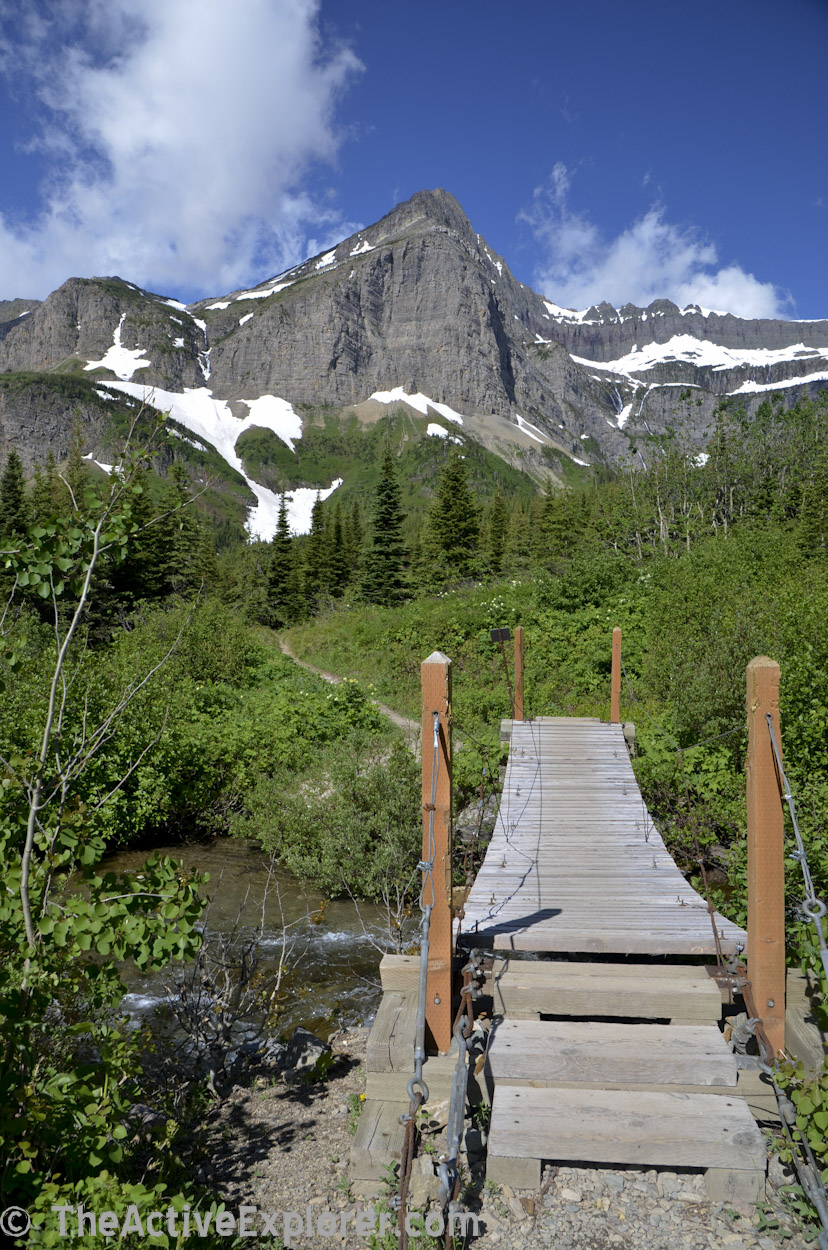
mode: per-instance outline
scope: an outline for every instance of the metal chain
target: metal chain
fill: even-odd
[[[805,1194],[817,1211],[822,1227],[818,1237],[819,1250],[828,1250],[828,1194],[821,1178],[821,1171],[805,1134],[798,1130],[798,1141],[793,1135],[796,1119],[796,1109],[777,1080],[778,1059],[758,1017],[750,980],[737,977],[737,987],[743,996],[749,1017],[748,1024],[749,1031],[755,1033],[761,1056],[761,1071],[771,1082],[776,1097],[779,1115],[790,1149],[792,1162]]]
[[[784,770],[781,757],[774,730],[772,716],[765,714],[776,764],[782,796],[787,804],[790,812],[797,849],[789,853],[791,857],[799,862],[805,883],[806,896],[799,908],[814,925],[817,935],[824,972],[828,980],[828,946],[822,921],[828,911],[825,902],[818,897],[815,890],[803,838],[800,830],[792,791]]]
[[[414,1072],[407,1086],[410,1110],[400,1118],[406,1127],[400,1165],[399,1250],[407,1250],[408,1234],[405,1222],[405,1203],[416,1144],[416,1117],[421,1106],[429,1100],[429,1089],[423,1077],[423,1065],[426,1057],[425,1038],[430,919],[436,899],[433,874],[436,849],[434,826],[437,786],[439,771],[439,711],[433,713],[433,748],[430,801],[428,805],[428,858],[417,865],[423,876],[419,902],[422,915],[420,929],[421,939],[417,1013],[415,1027]],[[426,902],[426,889],[430,884],[431,902]]]
[[[468,1040],[472,1033],[474,1018],[472,999],[480,993],[475,983],[480,971],[475,959],[476,952],[471,950],[468,963],[462,968],[463,982],[460,1003],[454,1025],[453,1034],[458,1044],[458,1057],[453,1076],[446,1131],[447,1147],[447,1157],[439,1168],[440,1185],[439,1200],[444,1209],[449,1204],[455,1207],[459,1185],[458,1159],[462,1139],[467,1095],[468,1075],[467,1068]]]

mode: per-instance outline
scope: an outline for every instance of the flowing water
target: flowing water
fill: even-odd
[[[377,906],[336,899],[322,908],[323,899],[314,887],[269,864],[268,858],[257,844],[223,837],[207,843],[153,847],[152,854],[171,857],[185,868],[211,874],[202,892],[210,900],[205,919],[206,933],[244,941],[258,930],[259,967],[266,980],[276,974],[282,950],[287,949],[287,972],[282,981],[276,1032],[288,1033],[299,1024],[326,1038],[338,1027],[355,1025],[370,1019],[380,999],[378,964],[382,954],[373,941],[381,942],[382,914]],[[163,1017],[173,988],[171,972],[143,973],[130,963],[121,970],[129,991],[122,1006],[136,1022],[154,1016]],[[129,849],[110,853],[101,867],[111,871],[138,870],[151,852]]]

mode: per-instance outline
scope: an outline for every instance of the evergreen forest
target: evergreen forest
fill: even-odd
[[[780,662],[783,748],[818,894],[828,892],[828,395],[787,409],[767,402],[750,421],[737,406],[723,407],[703,457],[685,446],[679,433],[636,448],[635,464],[586,470],[565,489],[543,487],[470,444],[439,440],[439,472],[425,475],[423,453],[394,439],[394,417],[377,424],[365,487],[316,499],[308,535],[292,534],[284,499],[272,542],[250,542],[214,508],[175,452],[133,431],[118,469],[108,476],[87,461],[79,433],[65,465],[49,460],[27,476],[13,448],[0,468],[0,839],[4,876],[0,899],[0,1198],[35,1212],[37,1244],[51,1244],[43,1220],[55,1202],[153,1210],[161,1193],[178,1204],[203,1202],[176,1127],[198,1111],[203,1086],[173,1093],[162,1138],[146,1140],[128,1129],[128,1107],[147,1098],[140,1043],[119,1017],[124,961],[146,970],[197,957],[207,882],[152,851],[166,842],[228,834],[259,841],[278,863],[325,893],[408,905],[420,853],[421,803],[417,762],[373,700],[418,719],[420,662],[437,648],[453,660],[457,815],[495,792],[503,756],[498,725],[511,706],[493,627],[525,626],[527,714],[608,715],[611,631],[623,630],[622,718],[637,725],[636,771],[655,821],[681,868],[698,886],[703,872],[717,909],[745,923],[745,665],[762,653]],[[787,862],[789,958],[822,973],[813,931],[798,909],[804,890],[794,858]],[[143,869],[116,877],[105,867],[108,850],[130,844],[148,851]],[[279,648],[280,639],[299,658],[347,679],[334,687],[293,663]],[[811,1144],[827,1160],[828,1143],[815,1126]]]

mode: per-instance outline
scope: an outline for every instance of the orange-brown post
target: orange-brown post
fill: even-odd
[[[421,664],[422,706],[422,790],[423,812],[423,862],[433,861],[433,892],[426,883],[423,904],[433,904],[430,921],[426,1011],[427,1041],[441,1053],[448,1053],[451,1041],[452,1011],[452,963],[453,945],[451,901],[452,871],[451,781],[452,761],[450,710],[451,704],[451,661],[440,652],[434,652]],[[436,758],[434,748],[434,713],[438,714],[438,738]],[[430,836],[432,792],[434,796],[433,843]],[[436,770],[436,788],[432,781]]]
[[[785,987],[786,983],[784,913],[784,814],[777,771],[766,716],[771,715],[780,755],[782,746],[779,716],[779,664],[766,657],[757,657],[747,665],[748,748],[746,766],[748,862],[748,924],[747,967],[756,1009],[763,1020],[764,1030],[776,1053],[785,1046]]]
[[[620,723],[621,662],[621,629],[617,627],[613,629],[612,642],[611,694],[611,712],[610,721],[614,724]]]
[[[518,721],[524,721],[524,631],[522,626],[516,626],[514,637],[514,650],[515,676],[513,720]]]

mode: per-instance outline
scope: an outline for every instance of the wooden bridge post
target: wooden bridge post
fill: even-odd
[[[611,709],[610,722],[614,724],[620,723],[621,662],[621,629],[617,627],[613,629],[612,642],[611,696]]]
[[[781,756],[782,744],[779,716],[779,664],[766,657],[757,657],[747,665],[748,750],[746,763],[748,879],[747,968],[756,1009],[763,1020],[764,1030],[776,1053],[785,1046],[785,989],[786,985],[784,909],[784,815],[779,782],[766,716],[770,713]]]
[[[452,837],[451,814],[452,781],[451,706],[451,662],[443,653],[435,652],[421,664],[422,712],[422,755],[423,863],[433,859],[433,896],[426,884],[423,904],[433,903],[430,922],[427,991],[426,1024],[433,1044],[440,1053],[448,1053],[451,1041],[452,1011]],[[430,812],[432,800],[434,754],[434,712],[439,714],[439,735],[436,763],[436,787],[434,795],[433,845],[430,841]]]
[[[524,631],[522,626],[516,626],[514,635],[515,657],[515,678],[513,720],[518,721],[524,721]]]

